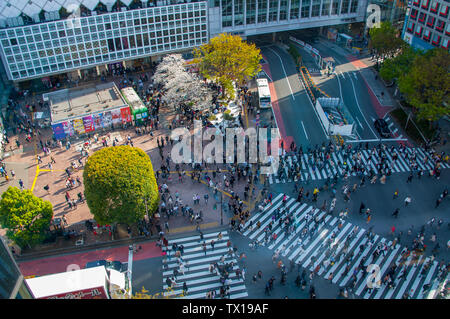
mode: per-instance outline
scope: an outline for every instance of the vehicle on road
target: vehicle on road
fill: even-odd
[[[261,79],[257,79],[258,97],[259,105],[260,108],[270,108],[271,106],[271,98],[270,91],[268,83],[268,80],[265,78],[259,78]]]
[[[124,268],[123,264],[119,261],[112,261],[102,260],[98,260],[96,261],[89,262],[86,264],[86,268],[92,268],[100,266],[105,266],[106,269],[113,269],[117,271],[121,272],[125,269]]]
[[[389,138],[391,135],[387,122],[383,119],[378,119],[374,121],[374,126],[375,128],[378,132],[381,137],[385,138]]]

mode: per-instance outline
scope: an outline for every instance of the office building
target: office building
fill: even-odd
[[[80,77],[91,74],[100,74],[109,68],[128,66],[144,61],[152,60],[163,54],[178,51],[188,50],[207,42],[212,37],[224,32],[238,34],[245,38],[252,35],[352,23],[363,21],[366,13],[367,0],[213,0],[205,1],[175,0],[169,1],[133,0],[4,0],[0,2],[0,56],[8,79],[15,82],[61,74],[73,74]]]
[[[408,9],[406,14],[402,37],[405,41],[414,47],[419,49],[426,50],[438,47],[449,49],[450,33],[450,21],[449,12],[450,2],[447,0],[411,0],[408,5]]]

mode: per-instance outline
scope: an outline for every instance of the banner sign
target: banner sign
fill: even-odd
[[[73,122],[73,126],[76,133],[80,134],[84,134],[85,132],[84,124],[82,119],[74,119]]]
[[[112,124],[112,113],[110,111],[103,113],[103,127],[105,127],[106,128],[111,126]]]
[[[111,111],[112,118],[112,122],[113,124],[117,124],[121,122],[121,113],[120,109],[116,109]]]
[[[92,118],[92,116],[86,116],[88,117],[83,117],[83,123],[85,130],[85,132],[91,132],[95,130],[94,128],[94,124]]]
[[[62,123],[64,130],[66,136],[73,136],[75,132],[74,131],[73,124],[72,126],[72,121],[67,121]]]
[[[122,120],[123,123],[129,122],[133,121],[132,120],[131,112],[129,107],[125,107],[125,108],[120,109]]]
[[[60,123],[52,125],[53,132],[55,137],[57,140],[62,139],[64,139],[66,136],[66,132],[65,134],[64,128],[62,123]]]

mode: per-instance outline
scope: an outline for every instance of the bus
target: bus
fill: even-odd
[[[261,108],[270,108],[271,106],[271,99],[268,81],[266,78],[257,79],[258,96],[259,106]]]

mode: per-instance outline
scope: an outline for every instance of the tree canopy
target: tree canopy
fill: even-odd
[[[370,38],[369,46],[375,50],[378,56],[385,57],[393,56],[399,50],[405,47],[405,42],[401,38],[397,36],[398,32],[396,28],[392,26],[390,22],[386,21],[381,23],[379,28],[371,28],[369,32]]]
[[[414,61],[423,52],[414,50],[412,47],[406,47],[402,53],[390,59],[385,59],[380,69],[380,75],[384,80],[389,81],[396,79],[398,80],[401,76],[408,73]]]
[[[195,73],[188,71],[186,62],[180,54],[172,54],[164,57],[157,67],[153,77],[155,83],[162,85],[164,93],[161,100],[165,101],[170,105],[178,105],[183,102],[188,103],[192,103],[194,109],[202,110],[211,106],[214,91],[206,85],[206,83]]]
[[[242,38],[236,35],[225,34],[221,34],[211,39],[209,43],[204,44],[198,48],[194,49],[195,60],[199,68],[199,72],[206,78],[218,82],[221,86],[223,90],[223,95],[228,94],[230,98],[234,98],[233,86],[233,82],[239,85],[243,85],[247,81],[253,77],[261,70],[260,61],[261,60],[260,49],[253,44],[249,44],[243,41]]]
[[[450,79],[449,75],[450,69],[450,55],[447,50],[440,48],[431,50],[424,54],[417,57],[414,61],[408,73],[402,75],[399,80],[399,90],[405,95],[407,100],[417,111],[417,115],[419,119],[426,120],[431,122],[440,119],[442,116],[450,114],[449,100],[450,86]]]
[[[99,224],[106,224],[119,223],[132,224],[143,219],[146,213],[146,204],[150,218],[158,207],[159,201],[159,194],[155,176],[150,158],[143,150],[129,146],[121,145],[123,146],[108,147],[95,152],[87,161],[83,175],[86,200],[91,212]]]
[[[0,206],[0,223],[3,228],[7,229],[7,236],[18,245],[23,248],[27,246],[31,247],[42,242],[45,238],[53,217],[53,207],[49,201],[45,201],[40,198],[35,196],[30,190],[21,190],[16,187],[10,187],[1,195]]]

